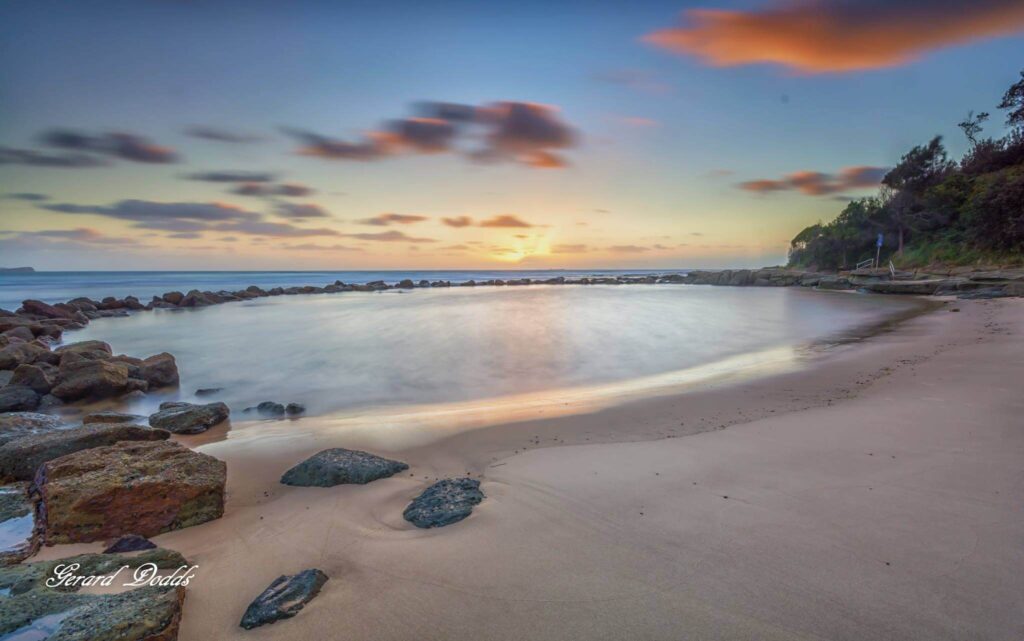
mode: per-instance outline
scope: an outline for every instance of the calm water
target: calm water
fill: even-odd
[[[907,309],[915,303],[900,298],[814,292],[791,288],[735,288],[675,285],[537,286],[510,288],[458,288],[265,298],[195,310],[156,310],[126,318],[98,319],[68,340],[100,339],[111,343],[116,352],[143,357],[166,350],[176,355],[182,380],[179,396],[190,401],[196,388],[224,387],[220,396],[235,412],[264,400],[303,402],[313,414],[399,405],[456,402],[595,385],[613,384],[726,361],[730,357],[804,345]]]

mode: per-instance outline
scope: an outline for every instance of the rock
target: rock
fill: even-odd
[[[959,294],[956,298],[960,299],[975,300],[1001,298],[1009,296],[1005,287],[999,286],[1001,287],[989,287],[963,293]]]
[[[71,319],[72,315],[69,311],[62,309],[56,307],[37,300],[30,299],[23,301],[21,310],[26,314],[54,319]]]
[[[158,412],[149,417],[149,424],[153,427],[164,429],[177,434],[193,434],[202,432],[226,420],[229,416],[229,408],[225,403],[218,402],[202,405],[188,403],[177,402],[161,404]]]
[[[403,513],[403,517],[417,527],[424,528],[442,527],[462,520],[470,515],[474,506],[480,503],[485,497],[479,488],[480,484],[478,480],[467,478],[444,479],[435,483],[413,500]]]
[[[17,483],[0,487],[0,559],[0,566],[18,563],[38,551],[39,540],[35,532],[35,510],[28,493],[27,483]]]
[[[318,569],[307,569],[297,574],[280,576],[249,605],[239,625],[247,630],[283,619],[294,617],[310,601],[317,595],[328,579],[327,575]]]
[[[298,416],[304,414],[306,410],[305,406],[301,404],[292,402],[287,404],[285,408],[285,413],[290,416]]]
[[[154,441],[167,439],[171,435],[167,431],[126,424],[91,424],[73,428],[52,430],[47,432],[25,435],[8,441],[0,447],[0,482],[15,480],[32,480],[39,466],[48,461],[76,452],[123,441]]]
[[[53,385],[46,373],[39,366],[28,364],[22,364],[15,369],[9,383],[11,385],[19,385],[29,387],[39,395],[43,395],[49,393]]]
[[[321,451],[290,469],[281,477],[281,483],[293,486],[331,487],[340,484],[365,484],[381,478],[386,478],[408,469],[408,465],[402,462],[388,459],[365,452],[340,448],[334,448]]]
[[[18,338],[26,342],[31,342],[34,338],[34,334],[27,326],[18,326],[3,332],[3,336]]]
[[[224,389],[219,387],[215,387],[213,388],[200,388],[195,391],[195,396],[200,397],[211,396],[217,394]]]
[[[184,587],[147,586],[116,594],[83,594],[59,592],[55,590],[41,589],[6,599],[0,599],[0,639],[43,639],[53,641],[173,641],[177,639],[182,607],[186,592]]]
[[[165,352],[144,359],[139,366],[139,377],[147,382],[149,389],[171,386],[177,386],[179,382],[179,375],[174,356]]]
[[[86,414],[82,419],[82,424],[104,423],[108,424],[129,423],[140,424],[146,422],[147,418],[143,416],[112,411],[99,411]]]
[[[181,302],[184,297],[183,293],[177,291],[168,292],[162,295],[162,300],[173,305],[177,305]]]
[[[128,366],[123,363],[98,360],[77,360],[73,358],[66,361],[62,358],[57,385],[52,389],[52,394],[63,401],[71,401],[83,399],[100,399],[113,397],[132,390],[129,386]]]
[[[56,348],[55,352],[59,354],[74,353],[79,354],[91,359],[103,359],[110,358],[113,354],[111,346],[107,342],[96,340],[90,340],[73,343]]]
[[[13,378],[13,370],[0,370],[0,387],[5,386],[10,383],[11,378]]]
[[[105,540],[132,533],[147,537],[213,520],[223,515],[226,465],[213,457],[196,452],[170,441],[153,442],[124,442],[74,453],[45,463],[36,474],[35,485],[38,489],[43,540],[46,545]]]
[[[46,589],[46,580],[52,577],[54,569],[59,565],[79,565],[79,575],[105,575],[113,572],[122,566],[133,568],[148,564],[160,569],[176,569],[189,566],[188,561],[178,552],[161,547],[134,555],[91,553],[0,568],[0,591],[8,590],[8,597]],[[60,591],[67,592],[77,591],[81,586],[62,586]]]
[[[37,410],[44,411],[62,406],[65,403],[51,394],[46,394],[41,397]]]
[[[8,385],[0,389],[0,412],[11,412],[32,411],[38,408],[40,399],[40,395],[29,387],[21,385]]]
[[[279,417],[284,415],[285,411],[285,406],[277,402],[266,401],[259,403],[256,407],[256,411],[260,414],[266,416]]]
[[[415,285],[413,281],[409,279],[404,279],[395,285],[395,288],[404,289],[411,289],[415,287]]]
[[[48,432],[61,429],[68,429],[73,426],[64,425],[59,417],[30,412],[12,412],[0,414],[0,446],[11,440],[24,436]]]
[[[157,546],[148,539],[144,537],[134,534],[125,534],[109,544],[103,552],[103,554],[133,552],[157,548]]]
[[[870,292],[888,294],[921,295],[933,295],[941,287],[945,287],[950,285],[949,279],[929,279],[927,280],[885,281],[863,284],[862,288]]]
[[[11,370],[22,364],[33,364],[39,362],[56,363],[61,356],[55,354],[48,349],[34,343],[14,342],[0,349],[0,369]]]

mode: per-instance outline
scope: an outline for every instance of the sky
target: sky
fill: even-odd
[[[482,269],[751,267],[784,263],[789,240],[807,225],[832,219],[850,199],[874,194],[882,175],[911,147],[940,134],[957,158],[967,145],[956,125],[971,110],[993,112],[986,135],[1005,131],[996,104],[1024,67],[1024,3],[1019,0],[833,0],[687,1],[349,2],[166,0],[63,2],[0,2],[0,266],[30,265],[40,270],[249,269]]]

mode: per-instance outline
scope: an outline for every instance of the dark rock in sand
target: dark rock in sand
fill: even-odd
[[[65,401],[71,401],[83,399],[100,399],[113,397],[131,391],[135,387],[129,387],[129,367],[123,363],[99,360],[80,360],[66,357],[62,359],[57,383],[52,390],[53,395]]]
[[[224,390],[222,389],[224,388],[217,387],[213,388],[200,388],[195,391],[195,395],[199,397],[209,396],[217,394]]]
[[[462,520],[470,515],[474,506],[480,503],[485,497],[479,488],[480,484],[478,480],[467,478],[444,479],[433,484],[419,496],[413,500],[403,513],[403,517],[417,527],[424,528],[442,527]]]
[[[179,402],[161,403],[159,411],[149,417],[149,424],[153,427],[164,429],[177,434],[191,434],[203,432],[227,419],[230,413],[227,405],[221,402],[217,402],[203,405]]]
[[[331,487],[340,484],[365,484],[381,478],[386,478],[408,469],[408,465],[402,462],[388,459],[365,452],[340,448],[333,448],[319,452],[287,471],[281,478],[281,483],[294,486]]]
[[[45,463],[38,471],[34,483],[40,498],[41,527],[45,544],[107,540],[131,533],[147,537],[213,520],[223,515],[226,465],[213,457],[193,451],[171,441],[145,442],[128,441],[74,453]]]
[[[148,419],[144,416],[112,411],[99,411],[86,414],[82,419],[82,424],[88,424],[99,423],[112,424],[125,423],[144,424]]]
[[[0,447],[0,481],[21,480],[32,480],[39,466],[46,462],[75,452],[112,444],[123,441],[154,441],[167,439],[171,435],[167,431],[127,424],[90,424],[74,428],[52,430],[47,432],[25,435],[8,441]]]
[[[105,554],[132,552],[158,548],[157,546],[148,539],[144,537],[134,534],[125,534],[109,544],[103,552]]]
[[[52,382],[46,374],[43,369],[36,365],[28,364],[22,364],[15,369],[8,384],[25,386],[30,388],[38,394],[43,395],[49,393],[53,386]]]
[[[280,403],[268,401],[260,402],[256,407],[256,411],[260,414],[266,416],[278,417],[285,415],[285,407]]]
[[[8,385],[0,389],[0,413],[5,412],[11,412],[32,411],[38,408],[40,400],[40,395],[31,388],[23,385]]]
[[[239,625],[247,630],[283,619],[294,617],[310,601],[316,596],[328,579],[327,575],[317,569],[307,569],[297,574],[280,576],[249,605]]]
[[[305,406],[299,403],[288,403],[285,407],[285,413],[290,416],[298,416],[304,414],[306,410]]]

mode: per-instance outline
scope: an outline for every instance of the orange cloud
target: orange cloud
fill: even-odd
[[[741,189],[762,194],[795,189],[806,195],[819,196],[833,194],[846,190],[870,188],[878,185],[887,171],[886,167],[854,166],[841,169],[836,176],[821,172],[804,170],[789,174],[780,179],[761,179],[744,182],[738,185]]]
[[[694,55],[715,66],[733,66],[763,63],[777,64],[808,73],[846,72],[899,66],[917,60],[927,51],[989,38],[1011,35],[1024,29],[1024,4],[1018,0],[978,0],[963,3],[928,0],[830,0],[786,2],[778,1],[758,11],[691,10],[684,13],[687,25],[652,32],[642,39],[653,45],[673,52]]]
[[[499,215],[483,221],[478,225],[481,227],[504,228],[526,228],[533,227],[533,225],[513,215]]]

